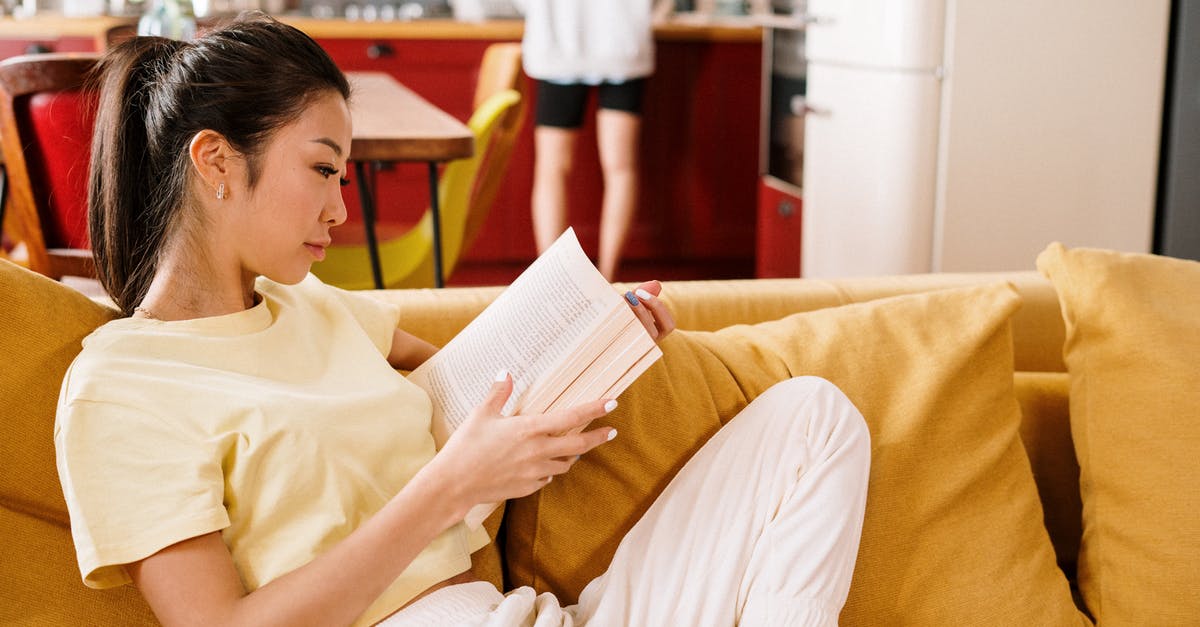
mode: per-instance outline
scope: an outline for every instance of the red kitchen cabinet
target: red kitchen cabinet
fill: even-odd
[[[757,223],[756,278],[792,278],[800,276],[801,250],[802,197],[799,188],[772,176],[766,175],[761,178],[759,189]]]
[[[760,43],[754,42],[659,41],[656,74],[647,85],[641,159],[642,186],[639,207],[626,248],[625,259],[703,266],[710,278],[748,277],[754,272],[759,116]],[[469,117],[478,68],[489,40],[323,39],[318,40],[345,71],[385,71],[439,107],[465,122]],[[529,205],[534,161],[533,136],[534,87],[529,83],[527,120],[512,154],[505,181],[478,240],[464,255],[463,262],[511,263],[517,269],[535,257]],[[569,195],[569,219],[589,254],[595,255],[603,186],[595,138],[594,116],[590,112],[581,131]],[[422,164],[398,164],[378,174],[381,222],[414,222],[428,205],[426,171]],[[360,220],[355,187],[349,186],[344,197],[351,212],[351,229]]]

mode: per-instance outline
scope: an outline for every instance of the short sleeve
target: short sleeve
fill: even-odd
[[[130,582],[123,565],[148,557],[171,544],[228,527],[230,520],[223,504],[224,484],[221,443],[189,435],[185,429],[144,411],[114,403],[74,400],[59,407],[55,435],[57,466],[70,516],[72,534],[84,583],[92,588],[107,588]]]
[[[371,340],[385,357],[390,353],[395,329],[399,326],[400,316],[400,309],[398,305],[385,302],[366,293],[346,290],[322,283],[316,276],[310,274],[303,282],[305,287],[322,292],[325,297],[335,301],[345,308],[363,329]]]

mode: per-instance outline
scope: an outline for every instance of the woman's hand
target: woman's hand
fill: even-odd
[[[675,328],[675,322],[668,308],[658,297],[662,289],[661,283],[657,281],[649,281],[641,284],[635,289],[624,294],[625,299],[655,341],[660,341],[672,332]]]
[[[616,436],[616,430],[608,427],[582,431],[590,422],[615,408],[616,401],[602,400],[544,414],[503,416],[500,411],[512,393],[513,383],[507,372],[502,372],[494,383],[488,397],[450,437],[433,462],[448,473],[465,510],[477,504],[496,502],[528,495],[546,485],[553,476],[565,473],[581,455]]]

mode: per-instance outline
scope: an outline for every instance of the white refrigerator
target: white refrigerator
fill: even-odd
[[[940,272],[1032,270],[1037,253],[1052,242],[1146,253],[1152,248],[1170,0],[1058,0],[1049,3],[1032,0],[809,0],[806,13],[807,88],[805,99],[801,274],[810,278]]]
[[[808,59],[806,104],[801,270],[804,277],[863,276],[929,272],[931,264],[944,13],[944,0],[808,0],[807,14],[816,20],[807,29],[806,55]]]

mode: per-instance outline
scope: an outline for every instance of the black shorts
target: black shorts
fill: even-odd
[[[537,101],[535,119],[537,125],[572,129],[581,127],[591,85],[578,83],[572,84],[562,84],[538,80],[537,85]],[[599,108],[622,111],[640,115],[642,106],[645,79],[641,78],[617,83],[604,82],[597,86]]]

